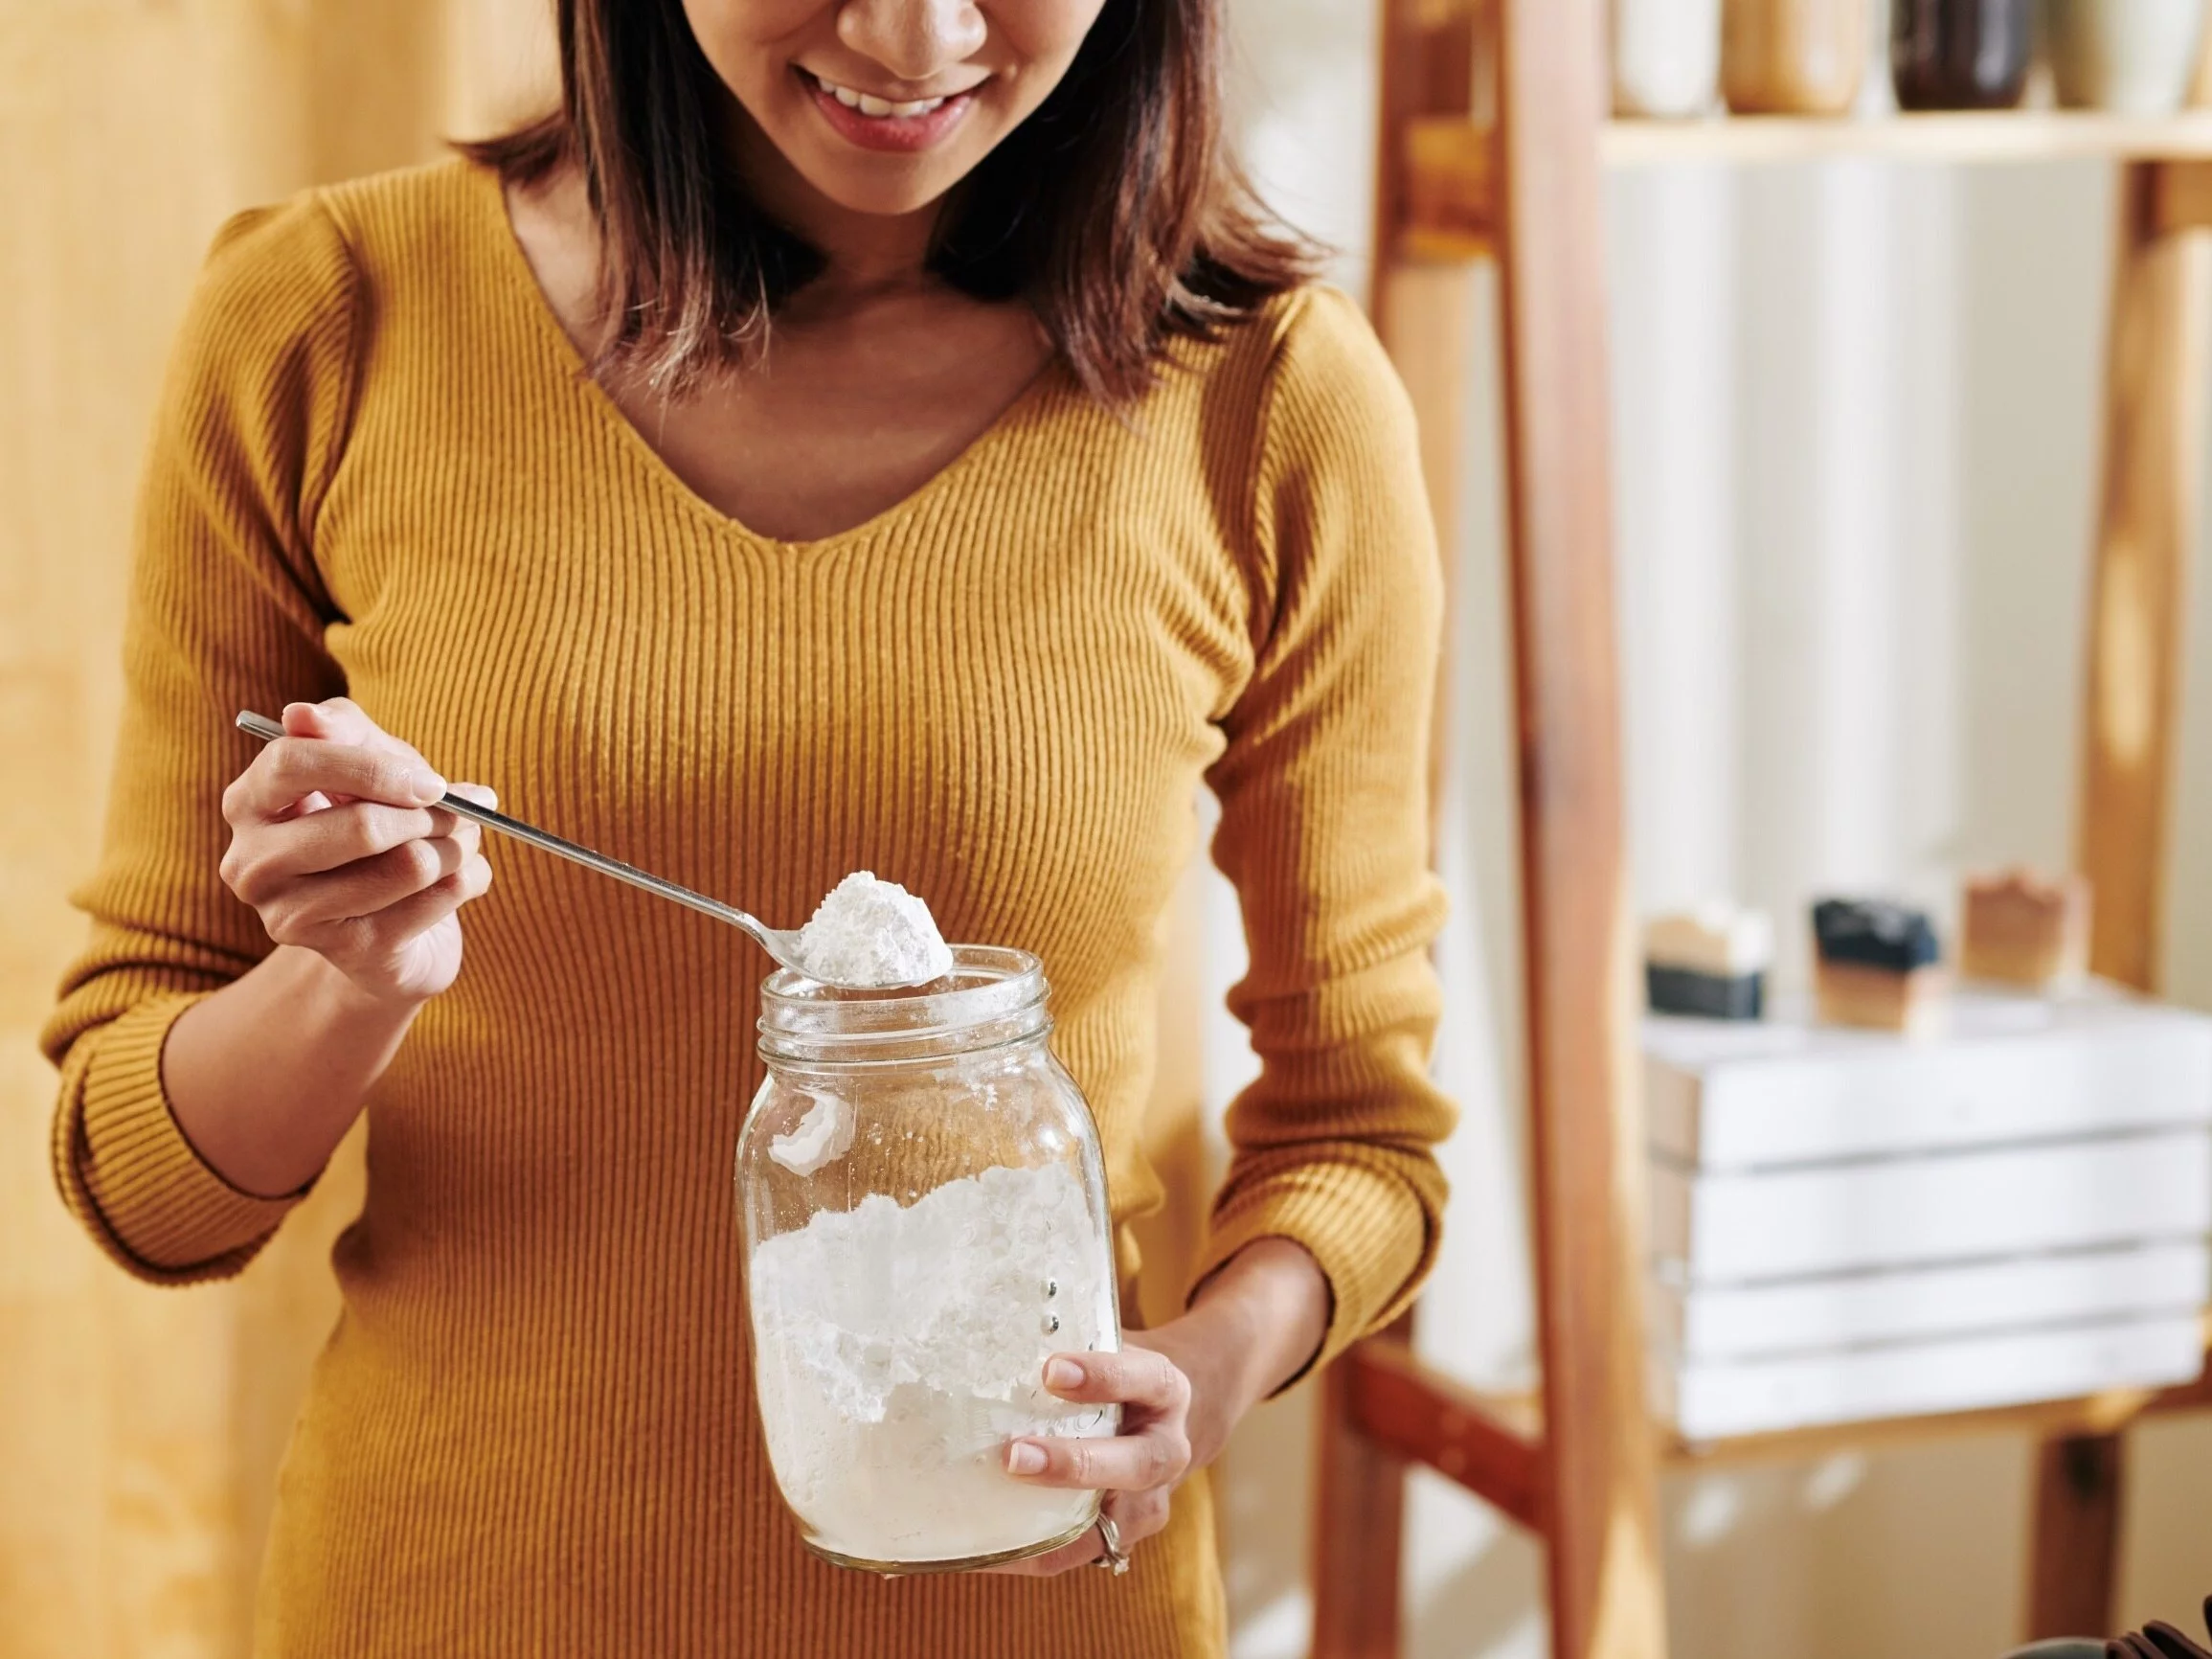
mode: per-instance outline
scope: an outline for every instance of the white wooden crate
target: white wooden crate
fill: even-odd
[[[2202,1313],[2212,1278],[2212,1020],[2100,987],[2065,1000],[1963,991],[1945,1036],[1928,1041],[1816,1026],[1789,1004],[1757,1025],[1655,1017],[1644,1039],[1651,1149],[1652,1352],[1656,1408],[1692,1441],[1890,1416],[1986,1408],[2195,1377],[2203,1359]]]
[[[1713,1173],[1653,1161],[1650,1215],[1652,1254],[1692,1284],[1749,1283],[1999,1258],[2139,1240],[2183,1239],[2212,1232],[2212,1138],[2201,1127],[1792,1169]]]
[[[2178,1383],[2197,1377],[2205,1349],[2201,1317],[2193,1313],[2142,1319],[2124,1319],[1801,1355],[1682,1364],[1654,1363],[1654,1409],[1685,1439],[1694,1442],[1875,1419],[1992,1408],[2085,1396],[2113,1388]]]
[[[1680,1166],[1727,1171],[2212,1123],[2212,1019],[2094,985],[2078,995],[2059,1000],[1966,989],[1955,996],[1947,1036],[1926,1040],[1812,1025],[1797,1005],[1784,1004],[1769,1021],[1741,1023],[1659,1017],[1644,1022],[1646,1107],[1652,1148]]]
[[[1665,1268],[1654,1273],[1647,1304],[1655,1348],[1685,1362],[1740,1361],[2110,1318],[2189,1313],[2212,1303],[2212,1247],[2199,1239],[2156,1243],[2132,1242],[2060,1254],[1748,1284],[1689,1285]]]

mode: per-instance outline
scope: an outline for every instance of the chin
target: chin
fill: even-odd
[[[955,186],[965,171],[934,165],[901,165],[881,162],[863,166],[824,166],[811,159],[798,169],[807,184],[835,206],[847,212],[883,216],[905,216],[931,209]]]

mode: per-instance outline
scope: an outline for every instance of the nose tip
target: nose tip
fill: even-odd
[[[842,43],[878,63],[901,80],[918,85],[980,50],[987,36],[987,23],[974,0],[850,0],[838,11],[837,31]]]

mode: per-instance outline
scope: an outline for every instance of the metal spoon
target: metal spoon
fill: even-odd
[[[891,989],[883,987],[852,987],[814,974],[800,952],[800,931],[773,929],[745,912],[449,792],[436,805],[461,817],[738,928],[754,939],[779,965],[812,979],[843,989]],[[287,735],[281,724],[258,714],[242,711],[235,717],[238,729],[266,742]]]

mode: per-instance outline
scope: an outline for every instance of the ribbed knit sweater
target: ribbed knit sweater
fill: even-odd
[[[346,692],[448,776],[491,784],[512,812],[790,925],[848,870],[867,867],[928,898],[949,937],[1035,951],[1055,987],[1056,1050],[1094,1106],[1118,1222],[1160,1201],[1140,1148],[1166,905],[1194,841],[1202,780],[1220,797],[1215,856],[1241,894],[1252,966],[1232,995],[1262,1066],[1228,1118],[1232,1156],[1199,1273],[1265,1235],[1302,1242],[1331,1284],[1330,1354],[1404,1306],[1433,1251],[1443,1190],[1432,1150],[1452,1118],[1425,1073],[1438,996],[1426,955],[1442,905],[1427,868],[1424,771],[1440,591],[1407,401],[1360,313],[1338,293],[1311,287],[1176,357],[1134,411],[1099,407],[1057,366],[934,481],[851,532],[800,544],[757,536],[689,492],[588,377],[531,278],[489,172],[457,162],[315,193],[225,228],[186,321],[151,443],[126,640],[128,699],[104,852],[80,898],[94,927],[45,1038],[64,1071],[54,1149],[66,1202],[124,1267],[176,1284],[239,1271],[294,1203],[241,1193],[196,1155],[166,1102],[159,1059],[174,1018],[270,950],[258,920],[220,882],[222,788],[253,758],[231,715]],[[831,1656],[1068,1659],[1220,1653],[1224,1615],[1204,1482],[1193,1479],[1129,1577],[873,1579],[810,1557],[775,1491],[754,1406],[732,1152],[759,1072],[751,1032],[766,960],[737,932],[525,849],[491,846],[500,879],[466,912],[461,979],[425,1009],[370,1100],[367,1203],[333,1253],[344,1300],[285,1460],[256,1623],[261,1655]]]

